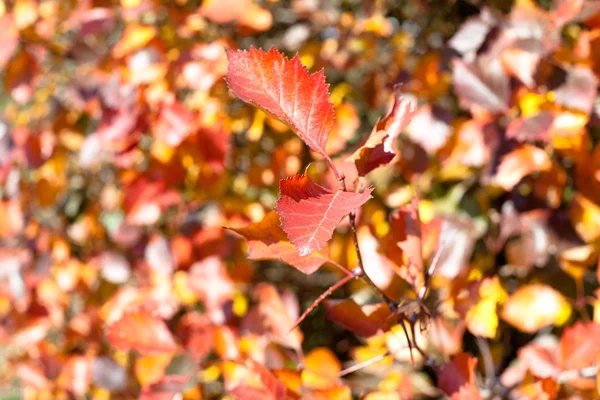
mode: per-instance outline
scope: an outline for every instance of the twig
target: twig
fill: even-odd
[[[426,296],[429,288],[430,280],[434,273],[439,263],[442,254],[445,249],[446,243],[446,238],[442,235],[440,244],[437,249],[433,259],[428,269],[425,274],[423,287],[419,294],[419,297],[422,301]]]
[[[475,336],[477,346],[483,359],[484,364],[485,376],[485,386],[490,387],[496,377],[495,368],[492,355],[487,340],[479,336]]]
[[[598,373],[598,364],[588,367],[580,369],[564,371],[558,374],[558,375],[555,379],[557,383],[562,384],[566,383],[571,380],[577,378],[591,378],[595,377]]]
[[[391,310],[394,312],[398,309],[398,303],[387,296],[385,292],[376,285],[368,276],[365,271],[362,257],[359,245],[356,226],[356,215],[353,210],[349,215],[350,225],[352,233],[353,241],[358,260],[358,267],[361,272],[360,276],[362,280],[366,282],[370,286],[385,300]],[[342,173],[339,180],[344,191],[347,192],[347,189],[345,181],[345,177]]]
[[[288,333],[297,328],[302,321],[323,301],[328,297],[336,290],[353,279],[354,279],[358,276],[351,274],[346,276],[342,279],[330,287],[317,298],[304,312],[298,319],[293,326],[288,332]]]
[[[340,264],[333,260],[329,259],[327,259],[327,263],[328,263],[334,266],[347,276],[355,276],[352,271],[351,271],[344,267]]]
[[[391,355],[391,353],[389,350],[384,353],[374,357],[370,359],[354,365],[343,370],[339,373],[339,377],[342,377],[368,367],[378,362]]]

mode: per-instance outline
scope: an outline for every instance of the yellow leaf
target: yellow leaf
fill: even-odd
[[[112,50],[113,57],[120,58],[125,56],[142,48],[150,42],[157,34],[156,28],[152,26],[136,25],[131,25],[126,28],[122,37]]]
[[[481,301],[468,311],[466,318],[468,331],[475,335],[488,338],[492,338],[496,335],[496,331],[498,326],[498,318],[496,308],[497,304],[494,300],[486,299]]]
[[[194,292],[190,288],[188,284],[188,275],[186,271],[181,270],[176,272],[173,277],[173,290],[179,301],[184,305],[191,305],[195,303],[198,299]]]
[[[562,252],[559,257],[560,267],[575,280],[581,280],[587,269],[592,266],[597,258],[597,251],[592,245],[584,245],[568,249]]]
[[[569,212],[570,218],[578,234],[588,243],[597,239],[600,235],[600,207],[580,194],[578,193],[572,199]]]
[[[142,386],[158,382],[164,377],[166,367],[171,361],[173,354],[171,353],[164,353],[141,357],[135,360],[135,375],[139,382]]]
[[[32,24],[37,20],[38,16],[38,6],[36,0],[17,0],[13,8],[13,16],[16,26],[21,30]]]
[[[508,297],[497,276],[493,278],[484,280],[479,288],[480,301],[468,311],[466,317],[467,327],[472,334],[488,338],[495,337],[498,324],[497,305],[505,302]]]
[[[570,317],[572,309],[570,303],[565,299],[563,295],[549,286],[542,284],[531,284],[521,288],[511,295],[504,306],[501,313],[501,317],[507,322],[523,332],[531,333],[535,332],[544,327],[551,325],[559,326],[564,324]]]
[[[306,366],[301,375],[303,385],[314,389],[325,388],[329,388],[336,385],[341,368],[341,364],[332,351],[327,348],[321,347],[313,350],[306,356],[305,363]]]

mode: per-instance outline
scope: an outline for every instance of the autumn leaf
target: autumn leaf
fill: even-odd
[[[255,105],[270,115],[286,124],[315,152],[322,155],[334,169],[333,162],[325,150],[326,142],[334,121],[334,107],[329,101],[329,94],[323,70],[311,75],[301,62],[298,56],[290,60],[273,48],[267,52],[252,48],[248,51],[227,52],[229,62],[226,80],[229,87],[237,97],[246,102]]]
[[[558,292],[554,289],[546,285],[540,284],[530,284],[520,288],[508,298],[501,312],[501,317],[510,324],[523,332],[532,333],[544,327],[551,325],[562,325],[568,320],[571,314],[571,306],[567,300]]]
[[[19,41],[19,31],[15,25],[13,17],[9,14],[6,14],[0,17],[0,27],[4,33],[0,42],[0,69],[3,69],[18,47]]]
[[[413,286],[415,293],[419,294],[424,284],[425,266],[422,251],[422,242],[421,223],[419,214],[417,198],[413,198],[411,204],[402,207],[391,215],[390,220],[390,234],[396,245],[402,253],[403,261],[400,276]]]
[[[351,299],[345,300],[329,300],[325,303],[327,310],[327,318],[340,324],[360,336],[367,337],[389,330],[394,323],[394,320],[390,318],[391,314],[389,307],[385,304],[378,304],[365,306],[361,307]]]
[[[574,226],[580,237],[587,242],[594,242],[600,235],[600,207],[595,203],[581,194],[582,193],[576,193],[572,200],[569,211],[569,215]]]
[[[521,117],[514,120],[510,123],[506,129],[506,134],[508,138],[513,138],[521,142],[528,142],[539,141],[546,142],[550,141],[552,128],[554,121],[554,114],[549,111],[544,111],[533,116]]]
[[[259,302],[259,311],[264,320],[265,325],[270,332],[283,343],[293,348],[300,349],[302,344],[303,336],[302,332],[297,328],[290,331],[294,326],[294,318],[290,313],[277,290],[274,286],[267,284],[261,284],[256,287],[256,292]]]
[[[501,62],[497,59],[492,59],[481,57],[474,63],[468,64],[459,59],[453,60],[453,73],[452,78],[455,90],[463,106],[473,109],[483,109],[493,113],[504,113],[508,111],[509,91],[509,81],[508,77],[504,71]]]
[[[135,350],[141,353],[150,355],[160,353],[173,352],[177,350],[177,346],[167,326],[161,318],[154,317],[147,313],[127,313],[120,319],[109,326],[106,333],[107,340],[114,346],[122,350]]]
[[[476,396],[472,397],[464,397],[465,400],[469,398],[475,399],[479,398],[478,392],[475,386],[475,369],[478,360],[467,353],[458,353],[448,364],[444,365],[438,374],[438,386],[447,394],[451,396],[458,392],[471,392]],[[459,394],[458,399],[464,399]]]
[[[543,150],[535,146],[526,144],[520,147],[503,157],[493,182],[506,190],[512,190],[513,187],[520,182],[523,177],[535,172],[546,171],[551,168],[551,161],[547,153]]]
[[[348,214],[371,198],[372,188],[368,188],[362,193],[348,192],[341,190],[334,192],[316,184],[308,177],[304,175],[298,175],[280,181],[280,197],[275,208],[281,219],[281,227],[286,233],[290,241],[294,245],[301,256],[305,256],[316,250],[323,248],[332,236],[334,229]]]
[[[364,176],[377,167],[388,164],[396,155],[395,143],[404,128],[410,123],[411,119],[415,112],[415,100],[409,97],[402,95],[400,87],[396,87],[394,93],[394,102],[391,110],[387,116],[382,120],[378,120],[366,142],[349,157],[348,160],[354,161],[360,176]]]
[[[333,387],[338,383],[339,375],[341,368],[341,363],[329,348],[322,347],[316,348],[306,355],[305,362],[306,369],[302,372],[301,377],[303,385],[315,389],[325,389]]]
[[[446,144],[452,133],[452,128],[450,124],[451,117],[449,113],[440,107],[425,104],[418,109],[414,114],[411,122],[407,127],[407,135],[412,141],[420,146],[426,151],[429,156],[434,155]]]
[[[296,249],[288,240],[286,234],[281,228],[280,218],[276,211],[271,211],[260,221],[241,228],[227,228],[241,235],[246,239],[248,246],[248,258],[252,260],[279,260],[296,268],[306,274],[311,274],[317,271],[321,266],[329,261],[327,253],[327,246],[321,249],[313,252],[305,256],[301,256]]]
[[[470,332],[475,335],[487,338],[491,338],[495,337],[499,322],[498,319],[497,306],[506,302],[507,295],[498,278],[498,277],[484,279],[478,290],[480,298],[478,302],[467,312],[466,317],[467,327]]]
[[[593,322],[583,322],[579,321],[573,326],[566,328],[559,342],[558,363],[563,370],[576,370],[595,365],[600,354],[600,344],[597,339],[600,334],[600,325]]]

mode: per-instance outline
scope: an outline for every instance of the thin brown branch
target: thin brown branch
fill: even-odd
[[[496,376],[495,368],[492,355],[487,340],[479,336],[475,336],[476,343],[480,353],[483,359],[483,363],[485,372],[485,381],[486,387],[490,387],[494,380]]]
[[[343,370],[339,373],[339,377],[342,377],[368,367],[382,360],[391,355],[391,353],[389,350],[384,353],[374,357],[370,359],[354,365]]]
[[[353,279],[355,279],[357,275],[351,274],[346,276],[342,279],[330,287],[317,298],[304,312],[295,323],[292,328],[288,332],[288,333],[297,328],[302,321],[320,304],[327,298],[336,290]]]
[[[400,319],[400,324],[403,330],[408,344],[410,357],[413,368],[414,368],[415,364],[414,358],[412,350],[413,349],[413,345],[407,329],[406,328],[405,323],[403,319]]]
[[[353,241],[358,260],[358,267],[361,273],[360,275],[361,279],[371,287],[388,305],[393,312],[397,311],[398,303],[387,296],[385,292],[374,283],[366,273],[364,266],[363,260],[359,245],[356,226],[356,215],[354,211],[349,214],[349,218]],[[341,184],[344,191],[347,191],[345,180],[345,176],[343,174],[339,180]]]
[[[344,275],[349,276],[355,276],[352,271],[351,271],[344,267],[340,264],[333,260],[329,259],[326,262],[334,266],[341,271]]]
[[[445,248],[446,244],[446,240],[442,237],[440,244],[437,249],[433,259],[429,267],[425,273],[424,280],[424,284],[422,289],[419,294],[419,297],[421,300],[425,298],[429,289],[430,281],[435,271],[438,266],[441,256]]]

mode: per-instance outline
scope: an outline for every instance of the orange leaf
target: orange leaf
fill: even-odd
[[[301,256],[293,245],[288,241],[285,232],[281,229],[279,216],[276,211],[271,211],[259,222],[251,224],[241,228],[227,228],[241,235],[246,239],[249,251],[248,258],[252,260],[265,260],[272,259],[279,260],[296,268],[306,274],[311,274],[315,272],[324,264],[329,260],[327,247],[311,253],[305,256]]]
[[[122,37],[112,50],[112,54],[114,58],[120,58],[132,53],[142,48],[146,45],[156,36],[157,32],[155,26],[134,25],[130,25],[125,30]]]
[[[135,375],[140,385],[144,386],[158,382],[165,376],[165,369],[171,361],[172,357],[172,353],[161,353],[153,355],[145,356],[136,359],[135,364]]]
[[[545,171],[549,170],[552,165],[551,161],[547,153],[543,150],[535,146],[526,144],[520,147],[503,157],[494,180],[495,183],[507,191],[511,190],[524,177],[534,172]]]
[[[360,336],[367,337],[389,330],[394,323],[394,319],[390,318],[391,312],[388,306],[382,303],[360,307],[353,299],[347,299],[345,300],[332,300],[326,301],[327,314],[327,318],[339,323],[348,329]]]
[[[329,348],[321,347],[313,350],[305,357],[305,368],[303,371],[301,376],[303,385],[315,389],[323,389],[330,388],[338,383],[338,376],[341,370],[341,364],[340,362]]]
[[[122,350],[135,350],[144,354],[153,354],[177,351],[177,346],[167,326],[163,320],[145,313],[128,313],[109,326],[106,333],[106,337],[112,345]]]

